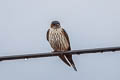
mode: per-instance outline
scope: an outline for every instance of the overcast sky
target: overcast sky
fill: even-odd
[[[46,34],[47,30],[50,26],[51,21],[56,20],[60,21],[61,25],[67,32],[70,38],[71,46],[73,50],[93,48],[110,47],[120,46],[120,0],[0,0],[0,56],[24,54],[43,52],[48,52],[52,51],[52,49],[46,39]],[[88,54],[76,56],[73,56],[74,61],[78,70],[78,72],[76,72],[71,68],[64,64],[58,57],[42,58],[24,60],[20,60],[8,61],[0,62],[0,80],[120,80],[120,52],[109,52],[109,54]]]

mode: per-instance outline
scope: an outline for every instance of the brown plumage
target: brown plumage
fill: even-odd
[[[48,28],[47,35],[47,39],[49,42],[51,46],[55,52],[64,51],[70,51],[71,50],[70,43],[68,35],[64,29],[62,28],[61,27],[59,22],[57,21],[53,21],[51,24],[51,26],[49,30]],[[77,70],[74,63],[72,59],[72,55],[61,55],[59,56],[61,60],[69,66],[72,66],[76,72]]]

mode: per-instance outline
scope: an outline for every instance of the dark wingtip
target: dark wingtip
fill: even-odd
[[[73,67],[75,71],[77,71],[77,67],[76,69],[75,65],[72,65],[72,67]]]

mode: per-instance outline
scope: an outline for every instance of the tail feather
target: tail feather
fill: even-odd
[[[74,69],[76,72],[77,70],[77,69],[73,61],[72,56],[73,55],[66,55],[67,58],[71,65]]]
[[[64,55],[61,55],[59,56],[62,61],[69,66],[71,66],[67,60],[66,59]]]
[[[77,68],[76,68],[74,63],[72,59],[72,55],[61,55],[59,56],[62,61],[69,66],[72,66],[73,67],[76,72],[77,70]]]

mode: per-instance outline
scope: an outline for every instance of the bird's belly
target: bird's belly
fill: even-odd
[[[55,33],[51,35],[50,42],[52,48],[56,51],[64,51],[68,50],[69,46],[68,42],[65,36],[60,33]]]

